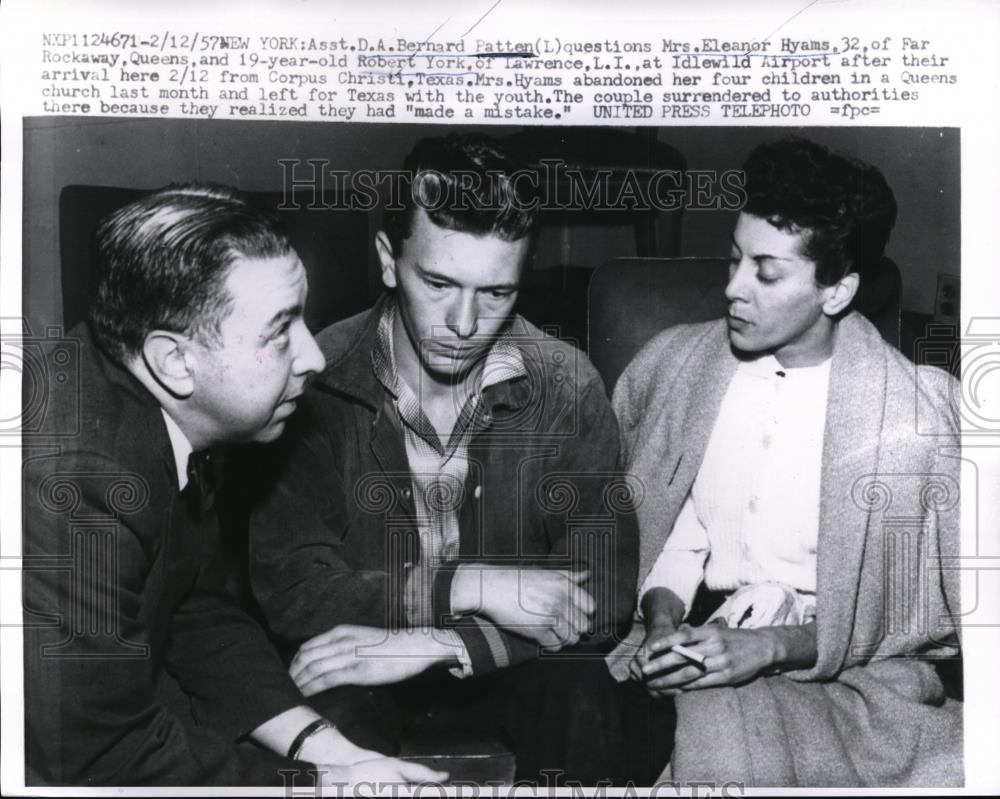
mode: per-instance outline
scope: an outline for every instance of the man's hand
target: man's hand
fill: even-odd
[[[298,759],[308,762],[334,767],[342,767],[383,757],[382,753],[359,747],[349,740],[338,730],[334,727],[329,727],[321,730],[308,738],[299,752]]]
[[[442,784],[448,779],[448,773],[430,769],[422,765],[388,757],[377,757],[348,766],[330,766],[318,765],[321,784],[325,787],[341,786],[346,785],[355,786],[361,783],[369,783],[377,789],[377,785],[393,783],[419,784],[423,783]]]
[[[433,629],[419,628],[391,631],[381,628],[351,625],[339,625],[303,643],[288,671],[304,695],[308,697],[327,689],[341,685],[383,685],[397,683],[421,673],[435,663],[458,663],[456,647]]]
[[[779,628],[735,629],[716,624],[710,624],[695,628],[683,624],[673,631],[665,627],[653,627],[647,635],[643,649],[633,662],[637,667],[639,676],[653,696],[673,696],[679,692],[726,685],[737,685],[753,679],[782,661],[781,651],[771,631]],[[677,643],[691,649],[705,657],[704,667],[670,650]]]
[[[584,586],[590,572],[526,567],[515,568],[475,564],[459,566],[452,587],[452,609],[457,613],[482,613],[502,628],[535,640],[544,647],[555,650],[576,644],[588,631],[595,608],[594,599]]]

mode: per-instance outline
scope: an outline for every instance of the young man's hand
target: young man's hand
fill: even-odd
[[[397,683],[417,675],[435,664],[458,664],[457,648],[446,636],[428,628],[412,628],[391,631],[381,628],[352,625],[339,625],[303,643],[290,666],[289,673],[305,696],[310,696],[330,688],[342,685],[383,685]]]
[[[576,644],[583,635],[587,634],[595,607],[594,599],[583,585],[589,577],[589,572],[562,569],[520,568],[468,564],[458,568],[452,588],[452,609],[457,613],[481,613],[502,628],[534,640],[544,647],[555,650]]]

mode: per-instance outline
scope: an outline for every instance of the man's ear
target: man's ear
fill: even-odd
[[[388,288],[395,288],[397,284],[396,274],[395,259],[392,245],[386,233],[380,230],[376,233],[375,240],[375,245],[381,266],[382,280],[384,285]]]
[[[162,387],[177,398],[185,398],[191,395],[194,389],[194,372],[192,360],[193,356],[187,337],[170,331],[155,330],[146,335],[142,350],[143,358],[149,372]]]
[[[828,316],[835,317],[849,306],[858,290],[860,281],[858,273],[850,272],[835,284],[826,288],[826,299],[822,307],[823,313]]]

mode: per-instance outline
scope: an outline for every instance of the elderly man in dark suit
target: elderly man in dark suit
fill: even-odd
[[[49,399],[40,446],[26,450],[24,470],[25,713],[28,781],[89,785],[279,785],[318,764],[323,782],[426,780],[445,776],[358,748],[308,706],[260,629],[225,592],[207,452],[227,442],[270,442],[280,435],[310,374],[324,367],[322,357],[302,318],[307,289],[306,272],[273,214],[256,208],[227,188],[190,185],[167,188],[128,205],[104,221],[96,235],[98,282],[88,322],[69,333],[70,349],[78,353],[79,390],[57,383]]]

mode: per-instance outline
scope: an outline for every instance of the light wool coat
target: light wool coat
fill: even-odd
[[[887,344],[865,319],[854,312],[840,322],[835,339],[824,437],[817,575],[817,662],[813,668],[760,678],[741,686],[690,691],[677,697],[678,726],[670,776],[676,780],[732,780],[760,786],[953,786],[962,784],[962,703],[946,698],[931,659],[957,656],[959,522],[958,420],[953,399],[956,381],[940,369],[915,366]],[[725,320],[668,329],[649,342],[622,375],[614,394],[627,468],[644,483],[645,497],[637,512],[640,524],[640,584],[659,554],[699,470],[725,391],[739,363],[729,347]],[[608,658],[617,679],[627,679],[627,665],[644,633],[638,621],[627,639]]]

